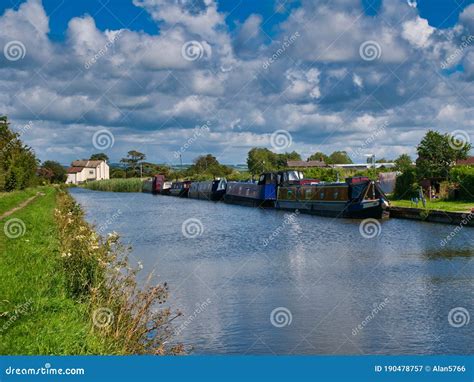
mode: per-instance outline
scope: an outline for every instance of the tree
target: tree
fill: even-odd
[[[252,148],[248,153],[247,164],[250,173],[254,175],[259,174],[266,171],[273,171],[277,169],[277,154],[274,153],[266,148]]]
[[[186,172],[187,176],[192,176],[199,175],[203,179],[211,177],[224,177],[232,173],[232,169],[226,166],[220,164],[216,157],[210,154],[202,155],[195,158],[194,163]]]
[[[416,170],[412,167],[408,167],[401,175],[397,176],[396,181],[394,193],[395,198],[400,199],[410,199],[418,196],[419,190],[419,186],[417,182],[416,175]]]
[[[110,171],[110,177],[113,178],[126,178],[126,171],[120,168],[111,168]]]
[[[418,158],[416,162],[418,178],[423,179],[431,178],[448,179],[450,168],[455,164],[457,160],[466,159],[471,148],[471,144],[457,140],[448,134],[442,134],[436,131],[429,130],[417,147]]]
[[[401,154],[395,161],[396,166],[396,170],[403,172],[408,169],[412,167],[412,162],[413,164],[412,158],[407,154]]]
[[[123,163],[127,166],[127,173],[131,176],[139,176],[140,174],[138,170],[140,165],[140,162],[145,160],[146,156],[145,154],[135,150],[132,150],[127,153],[127,157],[123,158],[122,158],[120,162]]]
[[[302,160],[300,154],[295,151],[294,151],[290,153],[274,154],[276,155],[276,165],[278,169],[286,168],[287,166],[287,161],[291,160],[294,161],[300,161]]]
[[[90,160],[103,160],[107,162],[109,161],[109,157],[104,153],[98,153],[91,155]]]
[[[36,175],[38,161],[32,149],[23,143],[20,139],[20,134],[13,132],[9,127],[7,116],[0,116],[0,191],[11,191],[17,189],[22,189],[35,184],[37,180]]]
[[[44,177],[49,178],[50,182],[55,183],[64,183],[66,180],[66,169],[59,163],[55,161],[45,161],[42,166],[42,168],[46,169],[51,171],[44,173],[49,173],[52,175]]]
[[[330,155],[328,159],[330,164],[351,164],[353,163],[346,151],[335,151]]]
[[[322,161],[326,163],[328,163],[328,161],[329,157],[325,154],[321,152],[317,152],[313,154],[306,160],[309,161]]]

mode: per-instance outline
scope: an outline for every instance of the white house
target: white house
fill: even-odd
[[[109,167],[107,163],[103,160],[77,160],[72,162],[71,167],[67,171],[67,178],[66,183],[78,184],[86,181],[95,180],[109,179]]]

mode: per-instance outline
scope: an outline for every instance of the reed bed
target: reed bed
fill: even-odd
[[[143,183],[142,179],[138,178],[123,178],[125,179],[118,178],[113,179],[102,180],[87,182],[81,186],[88,189],[99,191],[116,192],[141,192]]]

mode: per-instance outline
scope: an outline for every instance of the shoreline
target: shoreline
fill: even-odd
[[[40,188],[44,195],[31,201],[2,220],[4,234],[0,238],[0,247],[2,251],[0,258],[0,270],[2,277],[0,288],[2,299],[0,306],[0,332],[2,339],[0,346],[0,354],[6,355],[25,354],[87,355],[100,354],[115,355],[150,354],[156,355],[183,354],[180,345],[166,345],[166,341],[172,341],[172,321],[181,314],[158,306],[168,298],[167,284],[138,287],[136,280],[139,269],[131,267],[128,262],[126,247],[121,244],[118,235],[114,233],[104,238],[97,234],[95,228],[86,222],[82,208],[67,191],[53,186]],[[36,188],[26,190],[11,196],[4,196],[3,204],[12,204],[13,198],[18,206],[23,203]],[[163,334],[152,338],[150,328],[159,329]]]
[[[471,227],[474,227],[474,213],[469,211],[463,212],[438,209],[408,207],[395,205],[390,207],[389,218],[422,221],[432,223],[454,225],[463,225]],[[79,186],[79,187],[93,191],[102,192],[111,192],[124,193],[121,191],[115,191],[96,188],[95,189]],[[141,191],[125,191],[129,193],[132,192],[138,193]],[[466,202],[459,202],[460,206],[466,204]]]
[[[433,210],[410,207],[390,207],[390,218],[422,221],[432,223],[452,225],[474,227],[474,213],[470,212],[458,212],[437,210]]]

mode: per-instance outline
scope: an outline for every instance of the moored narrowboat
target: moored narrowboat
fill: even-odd
[[[211,181],[192,182],[192,183],[189,189],[188,196],[190,198],[201,199],[205,200],[218,201],[222,200],[226,191],[227,183],[226,179],[224,178],[222,179],[218,179]]]
[[[348,178],[343,182],[323,182],[311,184],[301,184],[281,185],[278,189],[278,194],[275,206],[278,209],[295,210],[317,215],[333,217],[358,218],[380,218],[388,216],[389,201],[377,183],[366,177],[357,177],[353,178]]]
[[[168,190],[171,186],[171,182],[169,182],[165,181],[165,176],[161,174],[157,174],[151,178],[144,181],[142,186],[142,190],[143,192],[147,192],[155,194],[166,194]]]
[[[294,181],[300,181],[303,177],[302,173],[294,170],[289,170],[285,171],[271,172],[261,174],[259,178],[258,182],[229,182],[227,185],[227,189],[223,200],[227,203],[251,206],[270,207],[274,207],[274,204],[277,198],[277,190],[279,185],[283,182],[290,184]]]
[[[170,195],[170,191],[172,184],[172,182],[170,181],[164,181],[161,187],[160,194],[165,195]]]
[[[173,196],[182,197],[188,197],[188,194],[190,186],[192,182],[190,181],[180,181],[178,182],[173,182],[169,190],[169,194]]]

